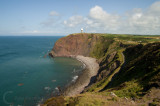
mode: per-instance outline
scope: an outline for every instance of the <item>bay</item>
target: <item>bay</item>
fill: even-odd
[[[35,105],[40,101],[48,98],[52,96],[56,90],[55,88],[59,86],[62,88],[73,80],[75,76],[76,76],[81,72],[83,63],[71,58],[64,58],[60,57],[58,58],[54,58],[54,59],[47,56],[46,56],[53,47],[55,42],[60,38],[64,36],[8,36],[1,36],[0,39],[0,106],[7,106],[12,104],[13,106],[20,105],[34,106]]]

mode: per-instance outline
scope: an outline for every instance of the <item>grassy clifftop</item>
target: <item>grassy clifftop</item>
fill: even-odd
[[[87,49],[87,51],[85,55],[97,58],[100,68],[95,80],[93,84],[86,88],[83,93],[73,97],[65,97],[51,98],[50,100],[46,101],[45,105],[49,105],[61,102],[62,101],[61,105],[72,105],[70,106],[79,105],[92,105],[99,106],[106,105],[110,106],[121,105],[155,105],[160,104],[160,46],[160,36],[152,36],[128,35],[106,34],[73,34],[66,37],[76,38],[81,37],[81,41],[83,38],[83,49]],[[83,50],[80,52],[83,56]],[[76,42],[80,42],[77,39]],[[85,47],[91,47],[89,49]],[[63,42],[63,40],[60,41]],[[82,43],[77,43],[80,44]]]
[[[160,37],[158,36],[151,36],[133,35],[129,35],[107,34],[103,34],[85,33],[80,33],[76,34],[71,34],[58,40],[55,44],[51,52],[51,55],[56,56],[64,56],[77,55],[81,55],[93,57],[99,59],[105,56],[106,52],[112,52],[112,51],[120,49],[120,47],[126,47],[139,44],[143,44],[144,45],[148,43],[153,43],[159,41],[160,41]]]

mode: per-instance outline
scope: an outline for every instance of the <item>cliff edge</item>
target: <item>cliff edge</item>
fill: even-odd
[[[64,37],[58,40],[55,44],[52,50],[50,55],[57,56],[55,57],[60,56],[68,56],[66,57],[73,55],[77,55],[90,56],[90,52],[94,49],[93,48],[100,37],[101,36],[99,36],[92,34],[88,34],[83,33],[79,34],[75,34],[77,35],[72,34],[66,37]]]

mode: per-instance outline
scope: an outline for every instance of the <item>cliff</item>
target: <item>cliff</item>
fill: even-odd
[[[77,55],[90,56],[90,52],[94,49],[93,48],[100,38],[100,36],[98,36],[90,34],[75,34],[77,35],[72,34],[68,36],[60,39],[56,42],[51,52],[52,55],[55,56],[64,56]]]
[[[100,36],[100,34],[93,34],[81,33],[83,34],[79,33],[81,34],[72,34],[62,38],[57,41],[54,46],[50,53],[50,55],[55,57],[62,56],[69,57],[67,56],[78,55],[89,56],[91,57],[100,58],[104,56],[105,54],[105,50],[106,52],[109,46],[113,41],[113,39],[105,39],[105,36]]]
[[[46,101],[45,105],[54,104],[51,102],[58,103],[62,100],[64,104],[69,105],[113,105],[111,106],[120,105],[156,105],[160,104],[160,72],[160,43],[159,36],[146,36],[128,35],[106,34],[72,34],[58,40],[55,44],[49,55],[56,57],[57,56],[65,56],[80,55],[92,57],[96,58],[98,62],[100,67],[98,73],[95,77],[93,82],[87,87],[85,89],[82,94],[72,97],[64,97],[52,98]]]

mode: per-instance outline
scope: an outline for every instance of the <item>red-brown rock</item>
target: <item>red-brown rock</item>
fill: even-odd
[[[93,50],[93,48],[97,41],[100,36],[98,36],[95,34],[90,34],[82,33],[80,34],[72,34],[68,36],[62,38],[57,41],[54,46],[51,52],[50,51],[50,55],[53,54],[51,55],[57,57],[62,56],[60,57],[64,56],[67,57],[73,55],[78,55],[89,56],[91,51]]]

